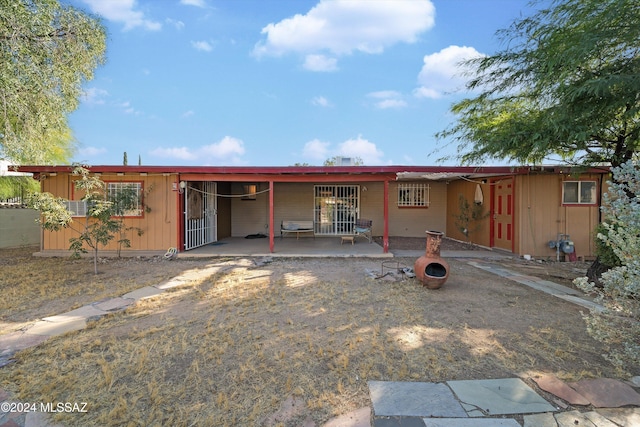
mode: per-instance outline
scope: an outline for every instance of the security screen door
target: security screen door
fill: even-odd
[[[359,186],[355,185],[316,185],[314,188],[314,205],[315,233],[319,235],[334,235],[353,234],[353,227],[355,219],[359,216]]]
[[[206,245],[217,241],[217,215],[216,182],[189,182],[184,192],[185,202],[185,250],[191,249]]]

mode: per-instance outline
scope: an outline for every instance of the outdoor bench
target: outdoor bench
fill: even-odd
[[[296,221],[292,220],[283,220],[281,224],[281,228],[280,230],[281,234],[281,238],[288,233],[296,233],[296,238],[299,239],[299,233],[312,233],[315,239],[314,225],[312,220],[300,220]]]

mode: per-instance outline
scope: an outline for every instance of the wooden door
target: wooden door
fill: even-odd
[[[502,178],[496,178],[491,180],[492,188],[492,199],[491,232],[491,246],[513,252],[514,248],[514,177],[504,177]]]

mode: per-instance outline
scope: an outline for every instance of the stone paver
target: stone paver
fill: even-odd
[[[605,417],[621,426],[640,426],[640,408],[606,408],[598,409],[597,412]]]
[[[102,302],[95,303],[94,307],[105,312],[121,310],[131,305],[135,302],[133,299],[119,297],[115,297]]]
[[[133,291],[126,294],[121,297],[127,299],[132,299],[136,301],[144,299],[153,297],[162,293],[164,291],[152,286],[148,286]]]
[[[574,427],[578,426],[593,427],[617,427],[615,424],[594,412],[582,413],[578,411],[568,411],[555,414],[555,418],[559,427]]]
[[[369,381],[370,395],[375,416],[408,416],[431,417],[467,417],[466,413],[451,391],[445,384],[420,382],[399,382]]]
[[[375,427],[425,427],[422,417],[395,416],[397,417],[390,417],[374,418],[372,426]]]
[[[573,405],[589,405],[590,401],[564,382],[553,375],[546,375],[533,379],[540,388],[568,402]]]
[[[557,427],[557,423],[553,414],[554,413],[540,413],[534,414],[524,415],[523,420],[524,422],[523,427]]]
[[[86,327],[86,320],[83,318],[77,318],[73,317],[65,321],[61,320],[55,321],[55,322],[43,320],[37,322],[24,333],[28,335],[38,335],[50,337],[60,335],[66,333],[83,329]]]
[[[514,419],[483,418],[464,419],[456,418],[444,418],[440,419],[425,419],[423,420],[426,427],[520,427],[520,424]]]
[[[552,412],[556,409],[551,405],[519,378],[507,378],[505,379],[475,380],[447,381],[447,383],[456,394],[471,417],[480,417],[486,415],[496,415],[547,412]]]
[[[104,315],[105,313],[104,311],[97,308],[92,305],[87,305],[68,312],[53,316],[46,317],[41,320],[52,322],[68,322],[74,320],[86,320],[92,317]]]
[[[640,395],[630,386],[620,381],[607,378],[593,379],[583,380],[568,384],[574,389],[589,400],[595,407],[602,408],[615,408],[628,405],[633,405],[640,406]]]

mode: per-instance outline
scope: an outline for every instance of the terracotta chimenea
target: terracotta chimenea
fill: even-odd
[[[438,231],[426,231],[426,250],[425,254],[416,260],[414,266],[414,271],[419,281],[426,287],[430,289],[438,289],[445,283],[449,275],[449,265],[440,255],[440,246],[443,233]]]

